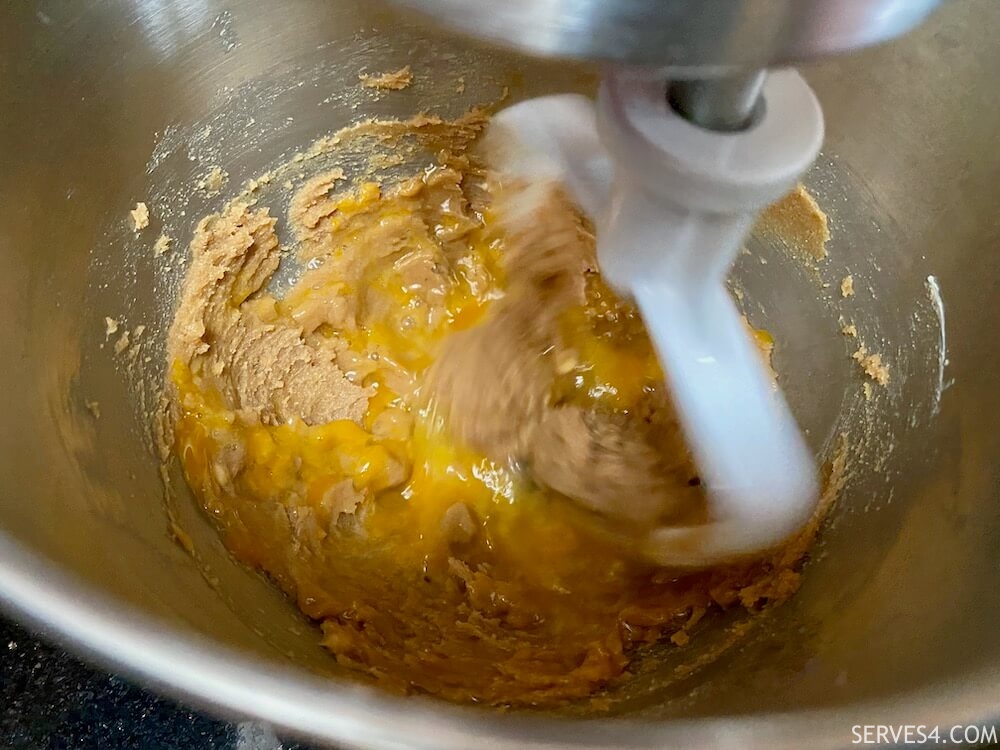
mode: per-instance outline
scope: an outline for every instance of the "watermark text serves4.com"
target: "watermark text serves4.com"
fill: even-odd
[[[882,724],[858,724],[851,727],[852,744],[862,746],[937,745],[973,746],[998,744],[998,729],[996,725],[954,725],[950,726],[911,724],[888,725]]]

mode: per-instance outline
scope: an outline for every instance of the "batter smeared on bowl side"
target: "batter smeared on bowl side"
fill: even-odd
[[[550,706],[585,698],[622,679],[639,645],[662,641],[683,645],[705,614],[738,606],[752,609],[787,598],[798,587],[798,568],[816,526],[765,559],[692,574],[653,568],[623,552],[620,539],[604,532],[587,511],[450,436],[420,391],[439,351],[474,326],[490,324],[509,291],[518,234],[503,231],[481,170],[465,152],[481,122],[473,119],[452,125],[424,117],[409,123],[373,124],[326,139],[332,149],[361,133],[378,141],[410,133],[438,153],[437,165],[406,179],[349,183],[338,168],[310,179],[292,195],[287,219],[304,272],[287,292],[276,297],[267,286],[284,259],[270,210],[237,200],[202,220],[191,243],[191,260],[169,339],[170,450],[180,461],[189,484],[237,559],[266,572],[322,629],[322,641],[340,663],[367,673],[389,689],[488,704]],[[594,269],[593,238],[567,203],[555,201],[553,219],[568,231],[570,254],[560,260],[566,294],[551,329],[558,340],[540,367],[539,418],[569,414],[576,424],[642,425],[636,434],[667,436],[651,480],[688,512],[704,513],[699,478],[677,433],[656,359],[636,311],[609,292]],[[543,464],[547,443],[537,441],[532,455]]]

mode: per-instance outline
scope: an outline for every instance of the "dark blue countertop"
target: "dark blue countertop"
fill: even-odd
[[[279,741],[267,728],[248,723],[232,724],[212,718],[146,690],[126,680],[85,664],[56,646],[37,638],[11,621],[0,618],[0,750],[283,750],[308,750],[300,744]]]
[[[279,740],[268,728],[248,722],[235,724],[214,719],[170,699],[159,696],[126,680],[81,662],[58,647],[36,637],[10,621],[0,617],[0,750],[311,750],[298,743]]]

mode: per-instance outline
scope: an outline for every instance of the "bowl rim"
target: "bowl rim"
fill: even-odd
[[[849,745],[853,726],[875,724],[940,726],[943,733],[958,725],[990,725],[1000,714],[1000,680],[995,670],[980,667],[968,680],[946,680],[927,688],[845,706],[801,711],[658,721],[624,718],[573,719],[515,714],[487,714],[481,709],[455,705],[427,697],[397,697],[373,687],[325,679],[273,664],[267,664],[197,634],[176,629],[66,573],[0,531],[0,599],[7,611],[86,659],[121,672],[150,687],[219,716],[260,721],[281,732],[313,741],[368,748],[423,748],[441,750],[475,747],[495,749],[534,748],[705,748],[722,746],[823,749]]]

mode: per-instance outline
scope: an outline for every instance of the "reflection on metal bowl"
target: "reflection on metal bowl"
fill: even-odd
[[[558,91],[590,91],[594,72],[584,67],[530,60],[399,23],[390,15],[349,0],[264,4],[241,0],[16,3],[0,10],[0,228],[4,421],[0,467],[0,594],[9,607],[81,650],[191,701],[256,718],[319,740],[371,747],[638,747],[739,745],[781,747],[847,745],[855,723],[959,724],[993,719],[1000,701],[1000,597],[996,583],[1000,441],[995,336],[999,227],[994,201],[1000,99],[989,95],[1000,58],[995,38],[1000,9],[990,0],[948,5],[909,37],[893,45],[816,65],[805,72],[824,104],[828,122],[826,152],[806,181],[831,219],[830,257],[814,272],[761,236],[737,266],[736,281],[749,318],[772,333],[785,391],[815,450],[827,457],[843,432],[852,448],[849,478],[794,600],[759,617],[739,646],[681,679],[676,651],[651,654],[644,669],[611,699],[611,716],[501,714],[381,693],[337,671],[310,624],[265,580],[234,563],[193,503],[178,503],[177,519],[190,534],[194,558],[171,540],[149,419],[163,375],[163,343],[183,266],[152,251],[160,230],[171,234],[179,258],[197,220],[221,200],[191,187],[216,165],[227,171],[234,190],[322,135],[364,117],[408,116],[422,109],[453,117],[478,102]],[[892,380],[866,400],[846,322],[891,364]],[[393,70],[410,64],[414,85],[385,97],[357,87],[358,73]],[[105,316],[129,329],[146,326],[132,360],[115,355]],[[150,232],[133,233],[127,213],[141,200],[151,208]],[[716,643],[709,631],[691,643],[687,659]],[[855,296],[842,298],[840,280],[853,277]]]

